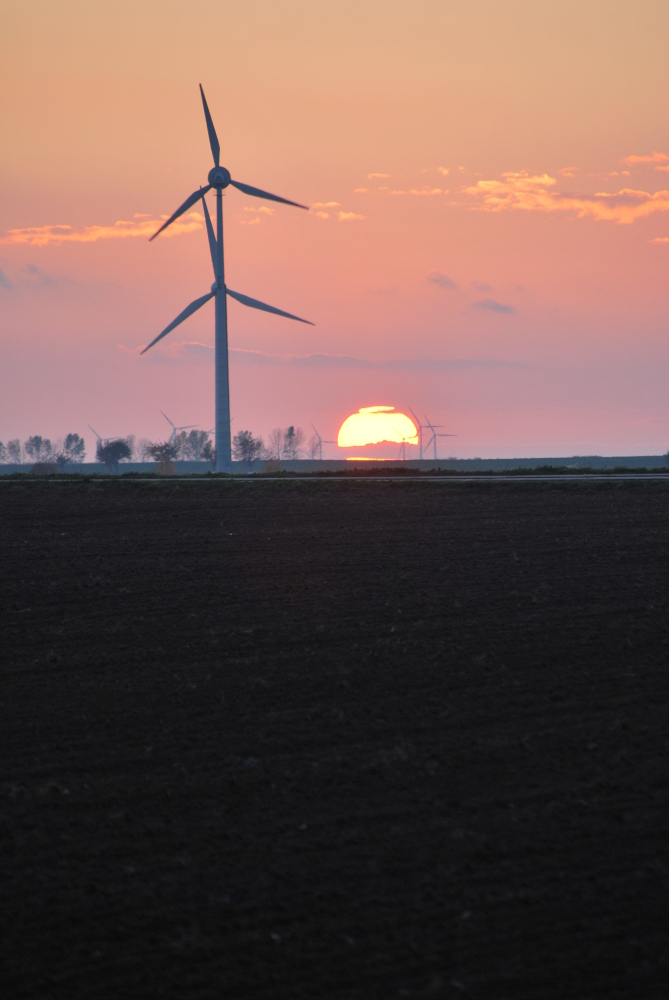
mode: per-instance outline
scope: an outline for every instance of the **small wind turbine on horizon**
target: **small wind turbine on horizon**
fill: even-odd
[[[252,186],[233,180],[228,169],[220,165],[220,146],[201,84],[200,89],[214,166],[208,175],[208,184],[194,191],[150,239],[154,239],[173,222],[201,200],[203,207],[215,281],[209,292],[189,304],[141,353],[143,354],[211,299],[215,297],[215,403],[216,471],[229,473],[232,469],[231,456],[228,344],[227,299],[228,295],[246,306],[312,325],[309,321],[232,290],[226,286],[224,272],[222,195],[224,189],[231,185],[248,195],[308,210],[308,206],[297,203]],[[217,231],[215,235],[204,195],[211,189],[215,189]]]
[[[434,451],[432,460],[437,461],[437,437],[447,437],[456,436],[458,435],[447,433],[438,433],[436,429],[446,425],[433,425],[425,415],[424,417],[426,422],[425,427],[431,431],[431,436],[427,442],[426,449],[428,449],[432,444]]]
[[[98,440],[99,444],[105,444],[111,441],[116,439],[111,437],[103,438],[99,435],[91,425],[87,425],[93,432]]]
[[[337,444],[337,441],[327,440],[322,439],[319,433],[316,429],[312,422],[311,424],[317,439],[317,445],[319,456],[319,460],[323,460],[322,452],[322,448],[323,444]]]
[[[168,440],[170,443],[176,441],[177,434],[179,432],[197,427],[197,425],[185,425],[177,427],[164,412],[165,411],[160,410],[161,413],[165,418],[168,422],[172,428],[172,432]]]

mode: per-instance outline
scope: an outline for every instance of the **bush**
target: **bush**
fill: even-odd
[[[178,450],[178,446],[176,442],[166,441],[168,442],[152,444],[148,449],[148,453],[153,460],[159,463],[168,463],[177,458]]]
[[[97,460],[107,466],[114,473],[118,472],[118,465],[124,459],[130,459],[132,456],[132,451],[131,444],[125,439],[117,439],[104,442],[98,441],[96,454]]]
[[[65,465],[71,463],[77,464],[83,462],[85,455],[85,441],[77,434],[70,434],[67,435],[63,442],[59,442],[55,450],[54,457],[58,468],[62,470]]]

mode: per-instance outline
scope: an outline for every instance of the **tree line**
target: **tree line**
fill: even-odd
[[[215,463],[216,454],[214,445],[208,432],[192,430],[175,433],[166,441],[157,443],[141,438],[137,443],[133,434],[124,438],[98,440],[96,448],[96,460],[116,472],[120,463],[135,460],[140,462],[201,461]],[[250,430],[240,430],[232,440],[232,453],[235,460],[250,463],[258,459],[293,460],[305,457],[317,458],[319,445],[316,435],[306,442],[303,430],[292,425],[285,429],[277,428],[272,431],[266,445],[262,437],[255,437]],[[0,440],[0,464],[33,464],[54,465],[62,470],[66,465],[83,463],[86,455],[85,440],[76,433],[71,433],[53,443],[50,439],[37,435],[27,438],[23,443],[18,439],[9,440],[6,445]]]
[[[238,432],[234,437],[232,443],[233,459],[250,463],[257,459],[294,460],[306,457],[314,459],[319,456],[319,441],[315,434],[307,443],[302,428],[296,428],[292,425],[285,429],[277,428],[272,431],[266,446],[262,437],[254,437],[251,431],[245,430]]]

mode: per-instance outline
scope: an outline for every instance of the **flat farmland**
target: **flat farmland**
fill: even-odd
[[[0,486],[0,975],[7,998],[368,998],[372,997],[577,998],[665,998],[669,971],[667,912],[669,862],[669,483],[478,483],[350,480],[306,482],[3,482]]]

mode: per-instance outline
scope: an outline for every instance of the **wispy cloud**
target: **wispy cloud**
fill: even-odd
[[[388,179],[391,175],[387,173],[380,173],[371,173],[367,175],[367,180],[376,179]]]
[[[501,303],[491,298],[485,298],[472,304],[472,308],[483,311],[487,311],[509,315],[515,313],[515,308],[514,306]]]
[[[443,175],[444,176],[448,176],[449,172],[450,172],[449,168],[444,168],[446,167],[439,166],[437,169],[439,173]]]
[[[546,174],[531,176],[527,171],[503,173],[502,180],[483,180],[470,187],[464,188],[466,193],[479,199],[481,209],[491,211],[517,210],[551,212],[558,211],[575,211],[579,218],[591,216],[598,220],[614,221],[621,224],[629,224],[640,218],[658,212],[669,211],[669,191],[664,190],[653,193],[629,189],[623,189],[615,193],[599,192],[592,194],[562,194],[554,189],[556,179]]]
[[[305,355],[275,354],[237,348],[230,348],[230,359],[232,364],[256,367],[280,367],[330,370],[334,369],[343,370],[413,371],[424,373],[472,369],[525,369],[530,367],[522,363],[495,358],[421,358],[391,359],[375,361],[360,357],[322,353]],[[158,347],[143,358],[142,363],[174,364],[201,363],[214,364],[214,347],[198,342],[181,342]],[[119,343],[118,350],[137,356],[139,349],[131,349]]]
[[[475,282],[472,286],[476,291],[483,292],[492,292],[492,287],[489,283],[483,282]]]
[[[0,268],[0,288],[3,288],[7,290],[12,290],[14,286],[5,273]]]
[[[87,243],[108,239],[122,239],[136,237],[149,238],[169,216],[163,215],[157,220],[137,213],[132,221],[118,221],[112,226],[99,226],[75,227],[68,225],[57,225],[9,230],[0,240],[0,244],[23,244],[37,246],[45,246],[53,243],[74,242]],[[204,221],[204,216],[197,212],[190,212],[174,223],[160,237],[172,237],[200,229]]]
[[[432,283],[444,290],[458,290],[458,286],[456,282],[445,274],[437,270],[433,270],[427,274],[427,278],[428,282]]]
[[[658,237],[653,239],[649,242],[654,243],[669,243],[669,237]]]
[[[669,163],[669,155],[664,153],[655,151],[650,155],[631,155],[623,159],[623,162],[629,165],[640,164],[665,163],[665,162]]]
[[[366,216],[352,212],[337,211],[337,217],[339,222],[354,221],[364,220]]]

